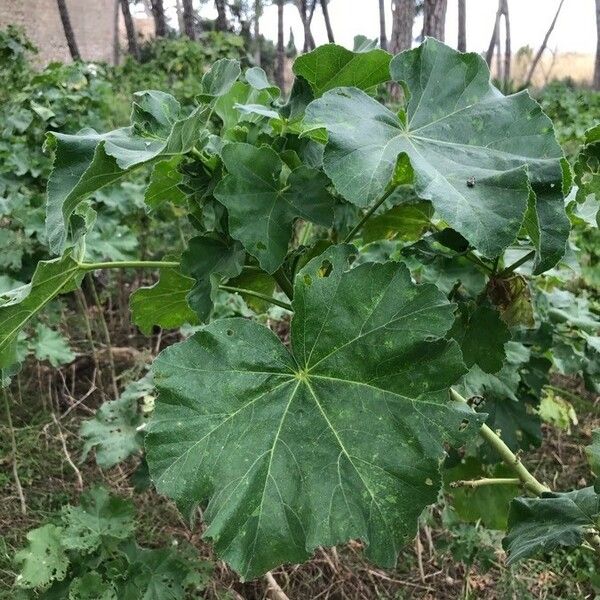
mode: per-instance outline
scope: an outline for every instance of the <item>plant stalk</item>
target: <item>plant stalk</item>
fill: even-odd
[[[503,270],[499,275],[500,277],[504,277],[514,272],[518,268],[522,265],[535,257],[535,252],[536,251],[532,250],[516,261]]]
[[[464,487],[475,488],[492,485],[519,485],[523,482],[518,478],[482,478],[475,480],[460,480],[451,482],[449,487],[455,488]]]
[[[2,389],[7,420],[7,424],[9,429],[11,442],[11,459],[13,475],[16,489],[20,504],[21,515],[27,515],[27,508],[24,494],[18,472],[17,461],[17,447],[16,440],[8,396],[6,388]]]
[[[239,288],[231,286],[225,285],[220,285],[219,289],[235,293],[244,294],[255,297],[273,304],[285,309],[291,312],[293,311],[291,304],[284,302],[272,297],[262,293],[247,289]]]
[[[178,268],[181,263],[172,261],[113,261],[111,262],[85,263],[84,262],[78,263],[78,267],[83,271],[91,271],[103,269],[139,268]]]
[[[286,274],[284,272],[282,268],[279,268],[273,275],[275,280],[281,289],[286,295],[290,300],[293,299],[293,286]]]
[[[480,429],[480,434],[498,453],[501,457],[504,463],[512,469],[526,488],[533,493],[538,496],[546,492],[552,491],[548,487],[539,482],[527,469],[522,463],[519,457],[513,453],[511,449],[506,444],[489,426],[483,424]],[[468,401],[451,387],[450,392],[451,397],[457,401],[466,403]]]
[[[362,228],[366,222],[383,203],[389,198],[396,188],[393,187],[386,191],[383,195],[363,216],[359,222],[354,226],[344,239],[343,242],[346,243],[350,242]]]

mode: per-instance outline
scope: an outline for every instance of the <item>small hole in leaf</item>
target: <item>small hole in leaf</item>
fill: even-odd
[[[312,279],[310,275],[309,274],[305,274],[303,278],[304,284],[307,286],[311,286],[312,284]]]
[[[328,278],[331,273],[333,269],[333,267],[332,263],[328,260],[324,260],[321,264],[321,265],[318,272],[318,276],[322,278]]]
[[[233,330],[229,329],[226,332],[227,336],[233,336],[234,332]]]
[[[348,256],[347,261],[348,266],[352,265],[355,260],[356,260],[357,256],[356,254],[352,254]]]
[[[469,424],[469,420],[467,419],[463,419],[459,427],[459,431],[465,431]]]

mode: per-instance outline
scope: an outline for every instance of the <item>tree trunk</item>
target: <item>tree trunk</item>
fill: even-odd
[[[183,11],[182,7],[181,0],[175,0],[175,6],[177,17],[179,33],[182,35],[185,29],[185,26],[183,18]]]
[[[596,13],[597,35],[597,43],[596,50],[595,65],[593,85],[595,90],[600,90],[600,0],[596,0]]]
[[[136,32],[130,10],[129,0],[120,0],[121,9],[124,19],[128,43],[128,52],[138,60],[140,58]]]
[[[423,36],[433,37],[443,42],[445,38],[445,24],[447,4],[447,0],[424,0],[424,13]]]
[[[193,0],[182,0],[183,8],[183,16],[184,32],[187,37],[191,40],[196,40],[195,22],[194,15]]]
[[[165,37],[167,34],[167,27],[165,15],[164,11],[163,0],[151,0],[151,5],[155,26],[155,33],[156,37]]]
[[[224,32],[228,30],[228,22],[226,10],[226,0],[215,0],[215,5],[217,12],[217,17],[215,25],[217,30]]]
[[[255,46],[254,51],[254,61],[257,66],[261,66],[261,51],[260,30],[260,26],[259,24],[262,13],[262,9],[261,0],[255,0],[254,7],[254,21],[253,19],[254,31],[253,33],[254,37],[254,42]]]
[[[380,35],[380,47],[385,50],[389,49],[388,48],[386,31],[385,8],[385,0],[379,0],[379,13]]]
[[[457,47],[460,52],[466,52],[466,0],[458,0],[458,42]]]
[[[328,0],[320,0],[320,2],[325,22],[328,38],[329,43],[335,43],[335,41],[328,10]]]
[[[275,76],[277,84],[283,92],[284,86],[285,53],[284,44],[284,22],[283,18],[284,14],[284,0],[277,0],[278,18],[277,56],[276,72]]]
[[[65,36],[72,59],[75,61],[81,60],[81,58],[72,26],[70,20],[68,9],[66,5],[66,0],[57,0],[57,4]]]
[[[415,0],[393,0],[392,5],[392,30],[389,49],[392,54],[396,54],[400,52],[411,48],[413,39],[413,29],[415,13]]]
[[[508,0],[503,0],[503,9],[505,28],[505,45],[504,68],[504,90],[506,94],[508,92],[511,78],[511,63],[512,59],[511,42],[510,21],[508,7]]]
[[[558,17],[562,7],[564,0],[560,0],[557,10],[549,28],[547,31],[542,43],[532,63],[530,68],[525,82],[523,87],[527,87],[530,85],[532,77],[546,47],[549,38],[555,26]]]
[[[296,4],[301,20],[303,27],[304,39],[303,52],[308,52],[314,49],[316,46],[311,29],[311,23],[316,4],[316,0],[313,0],[312,6],[310,12],[308,10],[308,0],[296,0]]]
[[[117,66],[119,64],[120,54],[119,24],[120,6],[120,0],[114,0],[113,17],[113,65]]]

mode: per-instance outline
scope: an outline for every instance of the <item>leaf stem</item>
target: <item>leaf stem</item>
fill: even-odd
[[[489,426],[483,424],[480,429],[480,434],[494,449],[501,457],[504,463],[512,469],[526,488],[533,493],[538,496],[545,492],[550,492],[549,488],[538,481],[527,469],[522,463],[519,457],[513,453],[511,449],[506,444]],[[450,394],[453,399],[457,401],[466,403],[468,401],[451,387]]]
[[[172,261],[141,261],[118,261],[106,262],[88,263],[82,262],[78,263],[78,267],[83,271],[91,271],[103,269],[141,268],[178,268],[181,263]]]
[[[219,289],[235,293],[244,294],[255,297],[273,304],[285,309],[291,312],[293,311],[291,304],[277,299],[262,293],[247,289],[239,288],[231,286],[225,285],[220,285]]]
[[[293,299],[293,286],[289,279],[281,267],[273,275],[275,280],[281,289],[287,296],[290,300]]]
[[[451,482],[450,487],[454,488],[463,487],[476,488],[491,485],[519,485],[523,482],[518,478],[482,478],[475,480],[460,480]]]
[[[519,267],[535,257],[535,250],[532,250],[500,272],[499,277],[503,277],[512,273]]]
[[[385,201],[394,191],[396,188],[395,186],[387,190],[379,200],[365,213],[361,219],[351,230],[346,236],[342,242],[346,243],[350,242],[355,236],[359,232],[366,222],[373,214]]]

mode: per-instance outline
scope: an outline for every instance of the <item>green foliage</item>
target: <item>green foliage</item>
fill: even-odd
[[[32,592],[24,597],[48,599],[56,598],[113,600],[119,598],[142,598],[150,600],[183,599],[187,590],[201,591],[206,583],[206,567],[184,549],[170,548],[146,549],[138,546],[134,537],[134,510],[131,502],[111,495],[103,488],[97,486],[84,493],[79,506],[66,506],[60,517],[60,525],[48,524],[27,533],[28,546],[16,554],[15,561],[22,566],[16,581],[18,587]]]
[[[3,381],[21,357],[17,346],[24,327],[54,297],[75,288],[84,273],[103,268],[147,266],[161,271],[156,285],[138,288],[130,298],[132,319],[142,332],[193,325],[196,333],[161,352],[152,369],[155,379],[134,382],[83,425],[84,457],[94,448],[99,466],[111,467],[146,447],[149,470],[158,490],[174,499],[188,518],[202,506],[206,537],[243,578],[255,577],[280,564],[307,560],[315,548],[360,539],[370,560],[392,567],[401,547],[415,532],[420,513],[438,499],[442,484],[470,477],[521,477],[536,492],[514,452],[540,444],[549,370],[579,374],[591,390],[598,384],[598,311],[593,289],[582,295],[564,274],[585,254],[593,258],[593,206],[588,205],[597,149],[593,131],[575,169],[576,191],[565,201],[572,177],[547,116],[526,92],[506,97],[489,83],[489,70],[478,55],[458,53],[431,38],[417,48],[393,58],[360,40],[356,53],[329,44],[295,60],[297,78],[287,103],[260,68],[242,70],[238,55],[192,64],[207,47],[163,40],[150,48],[138,76],[154,84],[135,94],[130,126],[108,122],[100,107],[77,134],[67,124],[48,134],[47,149],[54,151],[54,169],[49,177],[46,219],[38,196],[31,215],[0,240],[7,276],[0,281],[0,352]],[[59,530],[40,535],[36,543],[68,566],[46,573],[38,585],[64,597],[183,597],[190,565],[172,550],[142,550],[132,541],[129,508],[96,491],[63,514]],[[509,530],[506,546],[514,556],[530,556],[547,536],[547,547],[579,541],[595,523],[572,520],[565,502],[580,503],[575,491],[515,499],[514,478],[505,488],[479,486],[451,491],[454,517]],[[11,112],[11,132],[24,133],[39,118],[44,122],[36,137],[52,127],[54,109],[28,99],[28,112]],[[67,360],[68,349],[51,331],[40,328],[27,344],[58,364]],[[392,111],[373,97],[376,86],[389,80],[402,84],[403,104]],[[49,175],[48,162],[32,166],[16,152],[10,169],[36,181]],[[33,257],[47,245],[61,257],[40,263],[31,278]],[[0,206],[16,222],[19,203],[3,201]],[[566,245],[572,223],[582,249]],[[153,407],[153,384],[160,394],[146,432],[146,417]],[[475,407],[449,400],[460,391]],[[474,555],[475,536],[460,551]],[[136,247],[151,262],[132,260]],[[169,79],[182,72],[181,88]],[[12,192],[21,188],[5,173]],[[267,327],[277,321],[279,337]]]

